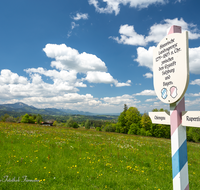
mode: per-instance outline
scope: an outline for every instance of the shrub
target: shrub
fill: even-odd
[[[115,124],[108,124],[104,127],[104,131],[107,132],[115,132],[116,130],[116,128]]]
[[[141,128],[140,131],[140,135],[145,136],[146,136],[146,130],[143,128]]]
[[[192,127],[190,127],[187,134],[187,139],[191,141],[198,142],[200,142],[200,128]]]
[[[75,121],[72,126],[74,128],[78,128],[79,126]]]
[[[102,131],[100,127],[96,127],[96,131]]]

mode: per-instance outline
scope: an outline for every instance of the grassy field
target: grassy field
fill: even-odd
[[[138,136],[99,132],[91,130],[62,128],[54,127],[45,127],[34,125],[18,124],[0,123],[0,190],[12,190],[46,189],[50,190],[101,189],[126,190],[130,189],[135,190],[167,190],[172,189],[171,150],[171,144],[170,140],[144,137]],[[190,190],[196,190],[200,189],[200,144],[188,143],[188,154],[189,170]]]

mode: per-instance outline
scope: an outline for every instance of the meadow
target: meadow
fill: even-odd
[[[166,190],[173,189],[172,184],[171,151],[171,141],[166,139],[129,135],[116,133],[100,132],[92,130],[67,128],[63,127],[46,127],[38,125],[22,124],[8,123],[0,122],[0,190],[27,190],[31,189],[54,190],[78,190],[101,189],[126,190],[130,189],[135,190]],[[199,170],[200,160],[200,144],[188,142],[188,154],[189,172],[190,190],[195,190],[200,189],[200,174]]]

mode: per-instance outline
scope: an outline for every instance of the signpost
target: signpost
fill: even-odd
[[[200,112],[198,111],[189,111],[185,112],[182,112],[182,123],[184,126],[199,127],[200,127]]]
[[[177,26],[172,26],[168,34],[158,45],[155,49],[153,55],[154,86],[156,93],[158,97],[162,102],[170,104],[170,116],[168,116],[162,112],[150,112],[149,115],[151,118],[153,123],[164,124],[171,124],[171,141],[172,163],[173,189],[176,190],[189,190],[188,164],[187,157],[187,148],[186,127],[181,125],[191,121],[190,127],[192,123],[196,125],[200,124],[200,113],[196,115],[190,112],[185,112],[185,102],[184,95],[187,89],[189,81],[189,71],[188,38],[188,32],[181,33],[181,27]],[[183,117],[181,116],[183,111]]]

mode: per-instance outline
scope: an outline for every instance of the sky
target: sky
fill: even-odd
[[[188,88],[185,95],[186,111],[195,111],[200,110],[200,24],[199,13],[200,1],[196,0],[72,0],[0,0],[0,104],[21,102],[39,108],[57,108],[70,109],[95,113],[121,113],[125,103],[129,107],[136,107],[142,113],[161,108],[169,109],[169,104],[162,103],[155,94],[153,82],[153,50],[166,35],[169,28],[173,25],[181,26],[183,31],[189,31],[189,64],[190,76]]]

